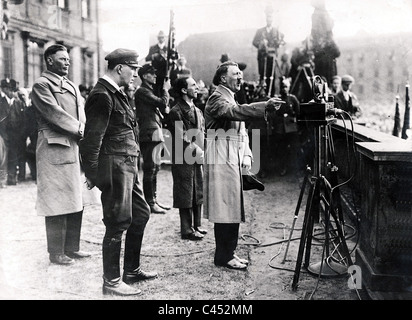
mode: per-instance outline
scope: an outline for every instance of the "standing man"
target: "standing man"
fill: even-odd
[[[203,150],[205,125],[202,111],[196,107],[193,101],[197,96],[199,88],[195,80],[191,77],[177,79],[175,85],[176,92],[179,96],[177,103],[170,111],[170,117],[173,140],[172,158],[173,160],[172,168],[173,182],[173,206],[179,209],[181,232],[181,239],[197,240],[201,240],[207,232],[206,230],[201,228],[201,214],[203,199]]]
[[[145,64],[138,72],[142,82],[141,86],[136,90],[135,97],[136,113],[139,125],[139,139],[143,161],[143,187],[145,198],[150,207],[151,213],[161,214],[165,214],[166,210],[170,210],[170,207],[159,203],[157,199],[157,175],[161,165],[161,153],[164,140],[162,129],[162,123],[163,115],[169,103],[169,98],[170,80],[164,82],[160,96],[157,96],[154,92],[154,87],[157,77],[155,68],[150,64]]]
[[[353,119],[359,118],[362,114],[362,113],[357,96],[353,93],[351,89],[354,82],[354,78],[349,75],[345,75],[341,77],[341,88],[335,96],[334,107],[345,111],[349,113]]]
[[[150,215],[149,207],[144,199],[138,175],[138,162],[139,148],[135,114],[128,102],[128,98],[120,87],[131,84],[137,75],[138,63],[138,55],[136,51],[125,49],[116,49],[105,57],[108,62],[107,73],[100,78],[90,93],[85,106],[87,120],[85,130],[85,135],[80,144],[80,151],[89,190],[96,185],[101,191],[101,198],[103,210],[103,220],[106,230],[103,241],[103,294],[107,294],[124,296],[141,294],[141,290],[128,285],[143,280],[158,277],[156,272],[144,272],[140,266],[140,253],[145,228]],[[122,238],[124,231],[126,231],[125,245],[124,249],[123,282],[120,276],[120,261]]]
[[[7,179],[7,184],[17,184],[15,183],[11,183],[10,177],[8,177],[8,163],[10,143],[9,141],[10,135],[8,126],[10,113],[15,100],[14,93],[17,89],[17,82],[13,79],[6,78],[6,79],[1,80],[0,89],[0,152],[0,187],[4,187]]]
[[[8,175],[7,184],[12,185],[16,185],[18,180],[20,182],[25,180],[26,172],[26,141],[27,137],[26,132],[26,120],[28,104],[28,94],[24,88],[16,88],[13,89],[14,98],[12,98],[13,102],[10,109],[9,115],[7,119],[7,128],[9,140],[8,167]]]
[[[36,208],[38,214],[45,217],[48,250],[51,263],[64,264],[72,264],[74,259],[87,257],[90,255],[79,250],[80,238],[83,209],[81,170],[78,143],[84,132],[85,114],[81,96],[77,86],[66,78],[68,74],[70,63],[69,55],[66,47],[59,44],[49,46],[45,51],[44,56],[47,69],[35,82],[32,89],[32,104],[36,111],[38,126],[38,137],[36,153],[37,179],[37,199]]]
[[[156,69],[156,74],[157,78],[155,83],[153,86],[153,90],[156,95],[160,97],[162,93],[163,85],[165,81],[168,72],[167,67],[167,51],[168,49],[166,43],[166,36],[164,32],[160,31],[157,37],[158,43],[154,45],[149,48],[149,52],[145,59],[147,62],[151,62],[152,66]]]
[[[282,75],[277,74],[276,65],[277,51],[280,45],[284,44],[284,34],[282,33],[276,28],[272,26],[273,20],[273,9],[269,7],[266,10],[266,26],[257,30],[252,43],[258,50],[257,58],[258,62],[258,68],[261,85],[265,87],[266,94],[269,96],[273,96],[276,92],[274,85],[275,85],[275,79]]]
[[[209,98],[205,108],[205,122],[207,131],[204,182],[204,195],[205,217],[214,223],[214,227],[216,247],[214,259],[215,265],[235,269],[246,269],[248,264],[247,260],[239,258],[234,252],[237,247],[240,223],[245,221],[242,175],[247,173],[251,166],[252,160],[252,154],[244,121],[260,118],[264,118],[267,111],[271,111],[280,106],[279,98],[272,98],[265,102],[260,102],[239,105],[235,100],[235,93],[240,90],[242,83],[242,74],[236,62],[227,61],[219,66],[213,78],[213,84],[218,87]]]

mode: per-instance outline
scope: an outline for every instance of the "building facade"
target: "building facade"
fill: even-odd
[[[52,44],[58,43],[64,45],[68,48],[71,61],[69,78],[78,85],[82,84],[88,87],[92,86],[96,82],[102,66],[100,62],[101,50],[101,43],[99,35],[99,9],[97,0],[42,0],[8,1],[2,0],[2,10],[8,12],[7,35],[1,39],[0,48],[0,77],[16,79],[21,87],[31,88],[34,82],[46,68],[43,56],[45,49]]]

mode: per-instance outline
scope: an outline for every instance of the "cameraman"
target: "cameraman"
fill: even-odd
[[[272,26],[273,20],[273,9],[270,8],[266,10],[266,26],[257,30],[252,43],[258,50],[257,58],[258,62],[258,66],[260,81],[262,85],[266,86],[266,94],[271,94],[269,93],[270,87],[270,79],[273,70],[278,48],[283,43],[284,34],[282,33],[276,28]],[[280,77],[273,74],[273,79]],[[271,90],[271,92],[275,93],[275,90]],[[266,77],[266,83],[263,82]]]

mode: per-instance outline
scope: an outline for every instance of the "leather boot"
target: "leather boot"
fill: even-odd
[[[103,270],[104,278],[111,282],[114,279],[120,278],[120,266],[121,244],[121,233],[120,236],[108,237],[105,235],[103,242],[103,248],[102,252],[103,256]]]
[[[194,229],[200,233],[204,235],[207,234],[207,230],[202,228],[201,227],[201,219],[202,209],[202,205],[200,204],[201,205],[196,205],[193,207],[194,225]]]
[[[104,276],[103,290],[102,290],[104,295],[128,296],[129,296],[141,294],[141,290],[128,285],[120,280],[120,277],[116,279],[111,280],[107,280]]]

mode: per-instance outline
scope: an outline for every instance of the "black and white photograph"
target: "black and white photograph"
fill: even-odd
[[[410,120],[410,84],[412,73],[412,0],[33,0],[0,0],[0,300],[140,301],[150,307],[147,314],[157,319],[170,316],[185,318],[221,316],[264,317],[266,304],[275,301],[377,301],[412,300],[412,126]]]

